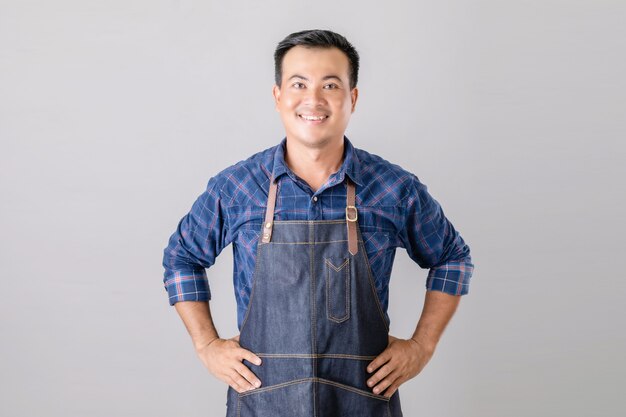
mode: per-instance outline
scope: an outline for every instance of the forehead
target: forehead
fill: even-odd
[[[310,48],[302,46],[295,46],[288,51],[283,58],[282,67],[282,75],[284,80],[296,74],[310,78],[323,77],[327,75],[335,75],[343,79],[348,80],[349,76],[349,61],[345,53],[335,47],[327,48],[320,48],[316,47]]]

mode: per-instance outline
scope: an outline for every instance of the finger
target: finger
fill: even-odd
[[[261,358],[256,355],[252,352],[248,350],[242,348],[240,352],[240,359],[242,360],[244,359],[258,366],[261,365],[262,361]]]
[[[261,386],[261,382],[258,378],[249,368],[242,364],[238,364],[235,369],[250,385],[251,383],[251,389],[255,388],[259,388]]]
[[[254,389],[254,386],[247,381],[247,380],[243,378],[243,376],[234,369],[232,369],[232,373],[230,375],[234,382],[239,386],[242,391],[240,392],[243,392]]]
[[[368,386],[373,387],[376,385],[386,377],[392,373],[394,369],[393,368],[390,364],[387,364],[382,367],[369,379],[368,378],[367,384]]]
[[[233,378],[232,379],[229,375],[225,375],[223,379],[227,384],[237,392],[240,393],[244,392],[240,386],[235,382]]]
[[[391,358],[391,355],[388,349],[386,349],[368,365],[367,370],[368,374],[373,372],[381,366],[388,362]]]
[[[387,376],[387,377],[383,379],[374,387],[373,391],[376,395],[381,393],[391,386],[396,380],[400,373],[396,372],[392,372],[392,373]]]
[[[383,395],[389,398],[395,393],[401,384],[396,379],[385,392]]]

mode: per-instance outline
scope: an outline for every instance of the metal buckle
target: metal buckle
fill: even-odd
[[[346,206],[346,217],[347,221],[354,222],[356,222],[358,218],[358,212],[355,206]],[[350,218],[348,209],[354,209],[354,218]]]

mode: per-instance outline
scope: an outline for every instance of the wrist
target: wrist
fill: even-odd
[[[422,350],[432,355],[434,353],[436,346],[437,342],[429,340],[425,340],[425,339],[413,336],[409,340],[415,343]]]
[[[214,342],[219,339],[219,336],[217,336],[213,338],[201,343],[196,344],[195,347],[196,352],[200,353],[199,352],[207,348]]]

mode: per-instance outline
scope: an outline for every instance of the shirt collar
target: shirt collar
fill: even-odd
[[[341,167],[336,173],[331,175],[331,185],[343,182],[346,174],[355,183],[362,186],[360,167],[360,162],[353,146],[346,136],[344,136],[344,148],[343,161]],[[289,175],[292,180],[296,182],[296,176],[286,164],[285,160],[286,138],[284,138],[277,147],[274,156],[273,173],[276,180],[284,174]]]

